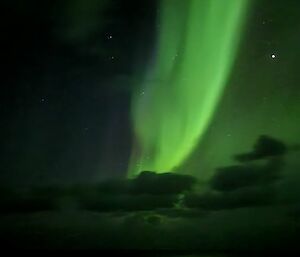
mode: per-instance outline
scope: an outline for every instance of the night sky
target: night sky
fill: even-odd
[[[127,163],[131,145],[131,136],[129,114],[131,92],[137,82],[136,76],[151,55],[151,49],[154,36],[155,5],[150,1],[141,3],[135,2],[114,1],[109,7],[103,1],[48,1],[44,2],[34,1],[12,1],[6,4],[2,25],[3,36],[1,41],[2,47],[1,59],[5,65],[1,82],[3,90],[1,96],[1,112],[3,119],[1,130],[4,139],[1,145],[2,160],[1,179],[9,182],[60,183],[78,181],[93,181],[102,177],[124,175],[127,170]]]
[[[0,105],[2,142],[0,146],[0,240],[8,247],[22,248],[113,249],[157,249],[214,251],[237,250],[296,250],[300,227],[300,72],[300,25],[299,18],[300,2],[292,0],[160,0],[45,0],[14,0],[1,2],[1,57],[2,63]]]

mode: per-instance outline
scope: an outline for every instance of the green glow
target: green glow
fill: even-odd
[[[249,0],[161,0],[159,23],[159,33],[157,45],[157,51],[153,67],[148,73],[143,84],[133,97],[132,108],[132,117],[136,139],[136,143],[129,169],[129,175],[134,175],[143,170],[150,170],[158,172],[173,171],[187,158],[203,135],[210,122],[228,79],[236,55]]]

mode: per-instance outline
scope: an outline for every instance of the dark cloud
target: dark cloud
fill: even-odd
[[[261,135],[254,146],[254,148],[252,152],[244,154],[240,154],[235,156],[235,159],[241,162],[243,162],[257,160],[274,156],[279,156],[283,155],[287,152],[287,148],[285,144],[282,142],[269,136],[265,135]]]
[[[160,208],[172,208],[177,199],[177,195],[148,195],[144,194],[140,195],[102,195],[104,194],[96,196],[98,197],[96,198],[83,199],[82,208],[89,210],[104,212],[119,211],[133,211],[150,210],[154,210]]]
[[[140,175],[133,179],[113,180],[101,183],[96,190],[93,197],[89,196],[83,198],[84,208],[91,210],[104,211],[129,211],[150,210],[162,208],[172,208],[178,201],[179,194],[180,194],[191,189],[196,182],[196,179],[192,176],[169,173],[158,174],[150,171],[143,171]]]
[[[173,208],[175,204],[179,201],[179,195],[185,191],[189,191],[196,182],[196,179],[190,176],[169,173],[161,174],[157,174],[153,172],[142,172],[139,176],[133,179],[113,179],[101,182],[96,185],[51,187],[36,187],[25,190],[8,191],[3,189],[0,200],[1,210],[2,213],[20,212],[35,212],[47,210],[66,210],[83,209],[101,212],[136,211],[161,209],[162,208]]]
[[[170,173],[158,174],[152,172],[144,171],[137,177],[133,179],[112,180],[101,183],[92,190],[82,189],[78,196],[83,204],[83,208],[98,211],[129,211],[150,210],[162,208],[172,208],[178,200],[178,195],[183,192],[191,189],[192,186],[196,183],[196,179],[191,176]]]
[[[147,218],[146,216],[146,220],[149,224],[154,225],[159,225],[161,223],[162,219],[162,217],[158,215],[149,215]]]
[[[186,208],[179,208],[165,209],[161,209],[155,210],[156,213],[163,216],[170,218],[182,218],[195,219],[204,217],[208,215],[208,212],[205,210],[201,210],[197,207],[198,208],[188,208],[184,207]]]
[[[194,177],[187,175],[183,175],[172,173],[166,173],[158,174],[154,172],[144,171],[137,178],[133,180],[132,189],[132,193],[143,194],[155,194],[159,195],[164,194],[177,194],[191,189],[194,184],[196,183],[196,179]]]
[[[280,173],[284,165],[283,160],[279,159],[270,159],[266,164],[262,165],[255,164],[237,165],[226,167],[221,168],[217,169],[216,173],[213,177],[210,183],[211,187],[215,190],[222,191],[230,191],[245,187],[256,185],[261,185],[268,184],[272,183],[276,181],[280,178]]]
[[[299,223],[300,226],[300,205],[299,200],[297,203],[293,203],[287,204],[286,212],[287,216],[293,219],[295,223],[296,222]]]
[[[27,213],[43,211],[48,210],[52,210],[56,208],[55,203],[55,198],[50,194],[38,194],[40,193],[33,190],[29,191],[21,191],[23,190],[16,191],[4,188],[0,188],[0,214],[5,215],[13,213]]]
[[[286,151],[284,143],[266,136],[261,136],[256,143],[254,151],[248,154],[239,155],[238,159],[242,164],[218,168],[209,183],[209,187],[206,193],[198,194],[192,194],[190,193],[185,196],[185,206],[192,208],[198,208],[206,210],[214,210],[231,209],[255,206],[264,206],[276,203],[278,194],[278,183],[283,177],[281,173],[285,164],[283,157]],[[266,158],[265,163],[253,162],[249,162],[256,160],[263,159]]]
[[[111,195],[120,194],[128,194],[129,190],[130,192],[131,185],[131,181],[127,179],[109,179],[111,180],[107,180],[100,183],[94,187],[95,193],[102,194],[113,194]],[[81,189],[78,188],[79,191],[84,191],[87,189],[84,187],[79,188]]]
[[[243,163],[242,164],[219,168],[217,170],[210,183],[212,189],[220,191],[230,191],[245,187],[270,184],[280,179],[280,173],[284,165],[283,156],[286,152],[287,148],[283,142],[265,135],[261,135],[258,139],[252,152],[245,154],[240,154],[234,157],[239,161]],[[260,164],[251,162],[251,161],[260,160],[265,158],[266,164]]]
[[[217,210],[232,209],[248,207],[254,207],[265,206],[276,203],[276,192],[274,188],[270,187],[252,187],[250,188],[243,188],[235,191],[229,192],[208,192],[204,194],[200,195],[194,194],[187,194],[185,199],[185,203],[187,207],[192,208],[197,208],[205,210]]]

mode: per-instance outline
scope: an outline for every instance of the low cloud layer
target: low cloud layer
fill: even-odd
[[[102,212],[153,210],[160,208],[172,208],[178,202],[180,194],[191,189],[196,182],[195,178],[191,176],[171,173],[160,174],[144,171],[137,177],[133,179],[115,179],[103,182],[96,185],[61,187],[40,187],[29,189],[24,191],[18,190],[15,192],[8,189],[2,189],[1,198],[1,204],[0,208],[2,213],[25,212],[34,212],[47,210],[64,209],[84,209]]]
[[[146,170],[134,179],[113,179],[92,185],[40,187],[14,190],[7,188],[0,189],[1,202],[0,239],[8,245],[17,244],[19,248],[59,248],[64,241],[63,247],[79,248],[138,249],[192,249],[205,251],[242,250],[285,249],[297,249],[297,228],[300,228],[299,209],[299,198],[287,199],[288,194],[282,197],[282,191],[287,190],[284,170],[286,167],[284,150],[280,153],[277,147],[281,142],[274,144],[276,149],[272,150],[270,138],[266,141],[259,138],[257,145],[269,150],[260,155],[259,161],[254,160],[252,153],[248,161],[240,161],[235,165],[219,168],[203,190],[195,177],[171,173],[158,174]],[[268,147],[264,147],[262,142],[267,142]],[[63,235],[58,235],[63,230]]]
[[[208,189],[204,192],[194,191],[198,182],[194,176],[171,173],[158,174],[150,171],[145,171],[135,178],[131,179],[112,179],[93,185],[84,185],[64,187],[38,187],[25,190],[16,190],[2,189],[1,196],[1,213],[14,213],[35,212],[49,210],[76,210],[80,209],[101,212],[126,212],[160,210],[176,210],[184,208],[189,209],[188,214],[181,211],[181,215],[190,215],[193,209],[205,211],[240,208],[258,206],[267,206],[276,202],[278,191],[276,185],[283,179],[282,171],[285,166],[284,159],[287,147],[281,142],[268,136],[261,136],[258,140],[253,151],[248,154],[238,155],[243,159],[238,158],[240,163],[231,166],[218,168],[212,178],[208,183]],[[256,158],[265,162],[255,162]]]

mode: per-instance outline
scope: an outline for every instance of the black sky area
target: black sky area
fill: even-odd
[[[146,63],[154,37],[155,5],[154,1],[116,1],[99,17],[99,21],[85,19],[79,25],[69,19],[76,19],[76,15],[84,13],[85,10],[72,10],[72,1],[9,1],[1,4],[3,13],[1,25],[2,36],[1,43],[1,59],[3,64],[1,80],[2,89],[1,98],[2,134],[1,155],[1,182],[58,183],[96,180],[106,176],[126,175],[127,169],[127,161],[130,153],[131,135],[129,120],[130,96],[134,81],[132,77],[136,72],[136,67]],[[79,33],[73,37],[65,38],[70,30],[81,30],[80,26],[92,27],[90,32],[82,35]],[[98,1],[83,2],[75,1],[84,5]]]

